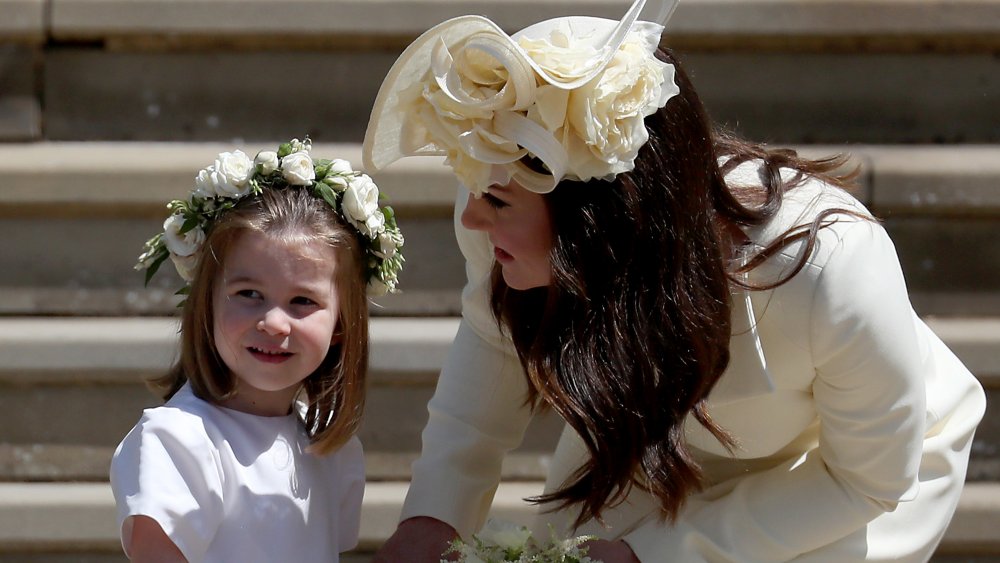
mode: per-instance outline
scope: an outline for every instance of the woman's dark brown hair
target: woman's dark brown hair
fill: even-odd
[[[340,310],[337,330],[342,336],[340,342],[332,347],[319,367],[303,381],[303,392],[307,407],[303,422],[312,442],[312,450],[322,454],[335,450],[357,432],[363,413],[368,362],[368,316],[366,286],[361,267],[361,245],[355,232],[333,208],[306,189],[289,187],[281,189],[265,189],[260,195],[244,198],[214,224],[207,234],[188,297],[184,304],[181,319],[181,347],[179,359],[167,374],[150,382],[151,387],[167,399],[189,381],[195,394],[206,401],[218,403],[232,396],[236,390],[236,379],[218,354],[213,331],[214,306],[213,299],[215,284],[223,276],[226,257],[241,234],[254,231],[284,242],[322,241],[335,249],[337,260],[335,271]]]
[[[684,439],[684,422],[689,413],[727,447],[735,446],[732,438],[711,419],[704,400],[728,365],[731,315],[730,290],[743,277],[727,268],[734,249],[744,241],[733,238],[736,227],[762,224],[777,212],[784,192],[811,174],[839,185],[847,180],[832,175],[842,160],[808,161],[789,151],[770,151],[732,137],[715,134],[695,90],[672,54],[662,50],[657,55],[676,66],[680,94],[645,121],[651,139],[640,151],[634,171],[618,175],[613,181],[563,182],[545,197],[553,228],[552,279],[550,286],[520,292],[506,286],[498,268],[494,268],[491,305],[500,325],[510,333],[529,381],[530,402],[537,407],[551,407],[580,435],[591,456],[555,491],[532,500],[562,508],[579,505],[577,524],[600,518],[602,511],[623,501],[635,485],[657,498],[662,517],[675,519],[687,495],[700,488],[701,472]],[[722,179],[730,168],[747,159],[763,160],[762,186],[731,190]],[[761,260],[802,237],[813,238],[826,219],[822,216],[812,228],[791,232],[760,252]],[[778,171],[782,166],[800,170],[802,177],[784,183]],[[719,156],[729,157],[721,169]]]

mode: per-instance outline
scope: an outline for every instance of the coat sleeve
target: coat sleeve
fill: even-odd
[[[507,452],[519,445],[531,417],[531,409],[525,404],[527,385],[518,359],[507,339],[500,332],[488,306],[489,276],[493,260],[492,249],[484,234],[464,229],[458,221],[469,193],[461,188],[456,202],[455,227],[459,245],[466,259],[468,282],[463,292],[463,319],[440,375],[435,393],[428,405],[429,420],[422,434],[422,449],[420,457],[413,465],[411,482],[401,517],[430,516],[448,523],[466,538],[482,526],[500,480],[502,459]]]
[[[810,313],[810,339],[814,370],[812,392],[820,427],[818,447],[775,468],[727,481],[691,498],[673,526],[656,521],[644,524],[625,537],[641,561],[787,561],[806,553],[820,554],[825,547],[863,528],[874,518],[915,497],[925,422],[925,361],[920,350],[915,322],[896,253],[885,231],[874,222],[860,221],[829,229],[836,237],[822,240],[836,245],[817,278]]]

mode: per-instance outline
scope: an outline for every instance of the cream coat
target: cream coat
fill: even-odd
[[[689,443],[696,449],[706,472],[708,488],[690,498],[674,525],[660,521],[647,494],[633,490],[626,503],[607,513],[607,529],[590,523],[578,532],[626,540],[643,563],[715,561],[924,561],[930,557],[954,512],[962,488],[973,433],[985,410],[985,395],[976,379],[912,311],[892,242],[878,223],[845,217],[823,231],[806,267],[787,283],[770,292],[734,292],[731,365],[709,397],[713,418],[736,437],[740,447],[731,455],[692,420],[687,426]],[[492,249],[484,234],[465,230],[457,220],[467,196],[461,189],[456,208],[456,233],[467,263],[469,282],[463,294],[463,321],[429,408],[430,416],[402,517],[429,515],[450,523],[465,537],[481,525],[493,499],[505,453],[518,445],[531,415],[522,405],[527,388],[518,361],[489,312],[487,296]],[[810,222],[820,210],[834,206],[868,213],[854,198],[815,180],[789,192],[778,215],[768,224],[745,233],[755,245],[762,246],[792,226]],[[547,490],[557,486],[580,464],[584,451],[578,437],[567,426],[553,456]],[[778,277],[804,248],[797,243],[752,272],[749,281],[761,283]],[[543,514],[535,532],[547,536],[543,522],[564,530],[573,514]],[[726,179],[730,182],[755,182],[755,164],[745,163]]]

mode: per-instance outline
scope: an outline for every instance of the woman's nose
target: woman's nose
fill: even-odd
[[[291,322],[290,318],[285,311],[278,307],[274,307],[266,312],[264,316],[258,323],[257,328],[262,331],[272,336],[285,335],[290,333]]]
[[[462,225],[468,229],[473,230],[488,230],[490,223],[490,215],[491,209],[488,203],[482,198],[478,198],[470,194],[465,208],[461,216]]]

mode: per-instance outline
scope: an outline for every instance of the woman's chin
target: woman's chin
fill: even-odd
[[[511,272],[506,268],[502,268],[502,274],[505,284],[511,289],[523,291],[543,287],[547,287],[550,283],[550,276],[547,275],[527,276],[520,272]]]

